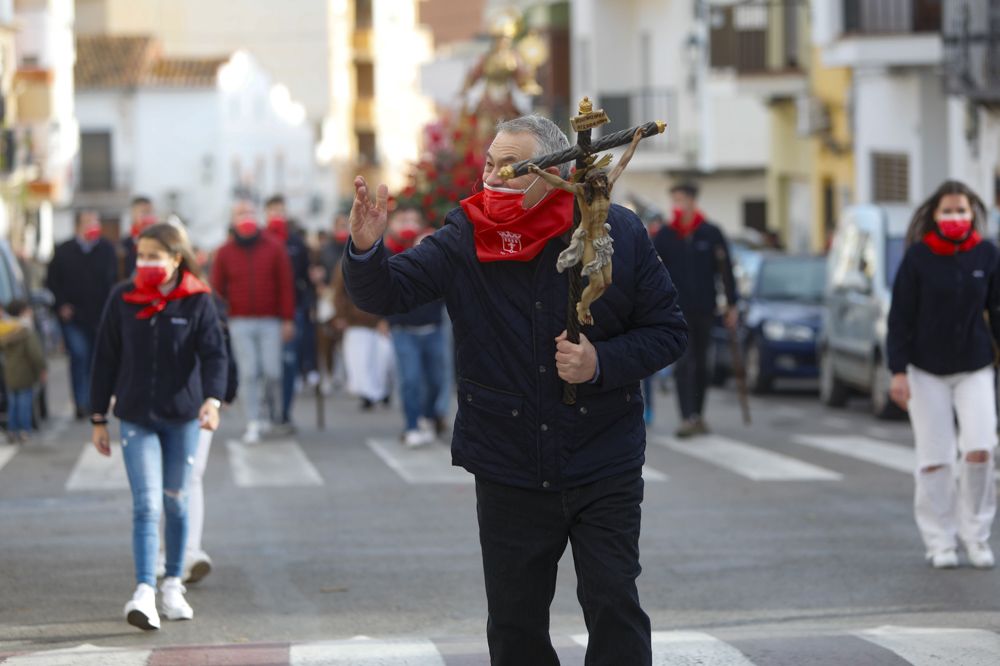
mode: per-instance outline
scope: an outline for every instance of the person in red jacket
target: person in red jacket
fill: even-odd
[[[280,396],[282,343],[294,339],[294,294],[291,264],[283,246],[262,234],[255,208],[249,201],[239,201],[233,207],[233,234],[219,250],[212,269],[211,283],[217,294],[227,303],[232,344],[236,358],[247,426],[243,439],[248,443],[258,442],[267,418],[272,424],[280,418],[277,402]],[[268,402],[269,414],[261,415],[262,396]]]

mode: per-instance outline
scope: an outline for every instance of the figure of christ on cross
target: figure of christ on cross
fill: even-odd
[[[551,185],[573,194],[578,204],[581,215],[580,223],[573,235],[569,247],[560,254],[557,265],[559,273],[583,261],[582,274],[588,278],[588,283],[577,306],[577,317],[581,325],[593,325],[593,319],[590,309],[591,304],[602,296],[612,281],[613,240],[609,233],[611,227],[606,223],[610,202],[610,193],[615,183],[624,171],[644,136],[641,128],[634,133],[631,143],[622,155],[618,163],[610,173],[598,168],[587,168],[578,182],[566,181],[556,174],[545,171],[533,164],[528,165],[528,171],[538,176]]]

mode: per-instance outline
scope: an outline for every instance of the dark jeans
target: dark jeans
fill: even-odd
[[[711,332],[714,322],[714,314],[684,313],[688,326],[688,347],[686,352],[676,363],[674,372],[681,418],[685,420],[703,415],[708,381],[707,359]]]
[[[294,323],[295,327],[295,336],[293,340],[283,344],[282,357],[282,407],[281,421],[286,423],[290,422],[292,408],[295,392],[295,379],[303,373],[307,373],[316,369],[316,342],[314,324],[310,321],[308,308],[300,308],[295,311]]]
[[[64,344],[69,357],[70,373],[72,392],[78,414],[86,414],[89,410],[89,394],[95,333],[87,328],[72,322],[63,322],[62,329]]]
[[[639,545],[643,484],[640,468],[562,492],[539,491],[502,485],[476,478],[477,507],[488,607],[487,634],[492,666],[551,666],[560,664],[549,637],[549,608],[555,592],[558,562],[570,542],[578,581],[577,593],[589,634],[586,666],[612,665],[647,666],[651,664],[651,632],[649,618],[641,608],[635,581],[640,572]]]

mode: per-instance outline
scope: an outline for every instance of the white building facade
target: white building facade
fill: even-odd
[[[742,88],[739,75],[725,67],[713,66],[711,51],[711,3],[688,0],[572,0],[572,22],[573,98],[588,96],[613,120],[606,132],[653,120],[667,121],[667,135],[645,140],[616,188],[617,199],[629,199],[670,215],[668,187],[682,180],[692,180],[701,186],[701,202],[707,214],[731,233],[756,223],[750,217],[762,217],[766,193],[766,167],[769,144],[769,122],[766,107],[760,96]]]
[[[315,144],[303,107],[292,100],[286,87],[274,84],[255,59],[245,52],[237,52],[227,59],[189,60],[164,60],[139,74],[129,71],[107,82],[78,73],[77,109],[83,141],[79,163],[81,178],[76,195],[77,206],[98,208],[106,219],[119,219],[125,229],[124,215],[131,197],[140,193],[151,197],[160,216],[175,214],[188,224],[194,244],[210,249],[225,240],[231,205],[237,197],[259,201],[276,192],[286,196],[291,214],[308,228],[318,228],[330,212],[318,203],[332,176],[315,165]],[[108,41],[130,38],[98,37],[80,39],[81,53],[100,58],[93,51],[108,48]],[[155,53],[155,42],[136,47],[138,51]]]

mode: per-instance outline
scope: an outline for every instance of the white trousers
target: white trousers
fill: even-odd
[[[188,531],[185,561],[189,561],[190,554],[197,553],[202,550],[202,541],[204,522],[204,501],[203,480],[214,432],[202,429],[200,433],[199,441],[189,484],[188,507]]]
[[[907,370],[911,395],[908,410],[915,437],[916,457],[914,510],[917,524],[929,554],[957,547],[957,538],[967,543],[988,541],[996,509],[995,467],[992,454],[997,444],[997,425],[994,369],[990,366],[977,371],[946,376],[935,375],[911,366]],[[990,454],[986,463],[974,463],[966,460],[965,455],[974,451],[985,451]],[[957,415],[958,431],[954,424]]]
[[[373,329],[364,327],[348,327],[343,336],[343,353],[348,392],[359,397],[378,402],[390,395],[395,359],[391,338]]]

